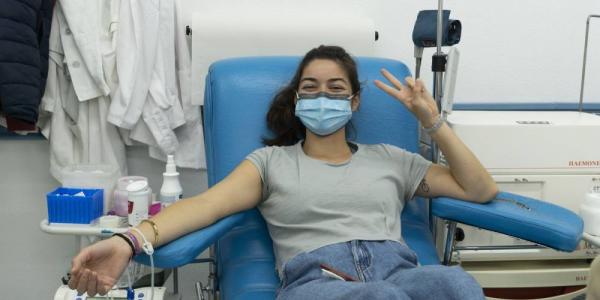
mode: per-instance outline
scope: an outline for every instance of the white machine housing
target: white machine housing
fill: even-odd
[[[563,111],[456,111],[447,117],[448,122],[453,129],[478,157],[484,166],[494,175],[513,174],[600,174],[600,116],[594,114]]]
[[[600,116],[588,113],[561,111],[453,111],[446,119],[454,131],[479,159],[495,180],[500,190],[532,197],[556,204],[578,213],[587,193],[595,186],[600,186]],[[547,248],[534,248],[532,243],[512,237],[476,228],[462,224],[458,224],[465,234],[464,240],[456,242],[457,251],[453,254],[454,259],[464,262],[517,261],[543,261],[554,260],[550,264],[556,266],[557,260],[572,260],[594,258],[598,253],[598,249],[593,249],[583,242],[576,251],[569,253],[557,251]],[[565,272],[556,271],[555,275],[567,285],[584,284],[588,269],[580,265]],[[521,286],[547,286],[543,279],[528,282],[521,277]],[[509,281],[514,281],[514,272],[503,272]],[[473,247],[486,248],[483,250],[473,250]],[[507,286],[517,287],[514,282]],[[531,272],[530,266],[523,269]],[[496,276],[501,274],[493,271]]]

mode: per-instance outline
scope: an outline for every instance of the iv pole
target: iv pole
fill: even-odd
[[[434,80],[433,95],[441,118],[445,119],[446,117],[442,109],[441,104],[443,93],[443,76],[446,69],[446,55],[442,52],[443,6],[443,0],[438,0],[436,46],[437,50],[432,59],[432,69],[434,72]],[[446,239],[443,256],[443,265],[449,265],[451,261],[453,249],[455,241],[455,237],[457,226],[457,222],[447,222],[447,230]],[[437,144],[431,139],[432,161],[435,163],[439,163],[440,155]],[[429,222],[434,225],[433,228],[435,228],[435,222]]]
[[[437,25],[436,45],[437,49],[433,57],[432,66],[434,73],[434,79],[433,96],[435,100],[438,110],[440,113],[442,118],[445,118],[447,116],[442,115],[441,102],[443,90],[443,73],[445,70],[445,55],[442,51],[442,42],[443,8],[443,0],[438,0]],[[432,160],[435,164],[439,162],[439,150],[437,145],[432,139],[431,143],[432,155]],[[444,63],[443,62],[442,68],[436,68],[435,63],[439,59],[443,59]]]

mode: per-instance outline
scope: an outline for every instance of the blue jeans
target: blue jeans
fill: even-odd
[[[370,241],[354,240],[352,241],[328,245],[309,252],[300,253],[285,263],[282,272],[281,285],[277,295],[277,299],[297,299],[301,300],[334,299],[456,299],[462,300],[479,299],[485,299],[482,290],[473,277],[457,266],[450,267],[437,265],[417,266],[417,258],[415,253],[404,244],[393,241]],[[322,263],[338,273],[346,275],[357,281],[345,281],[325,275],[321,268]]]

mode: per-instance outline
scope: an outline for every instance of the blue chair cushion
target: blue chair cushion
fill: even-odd
[[[222,236],[243,220],[245,216],[244,212],[227,217],[201,230],[192,232],[156,249],[153,256],[155,267],[162,268],[174,268],[182,266],[192,262],[205,250]],[[150,257],[144,253],[135,256],[135,261],[146,265],[150,265]]]
[[[506,192],[500,192],[494,200],[484,205],[444,197],[435,199],[432,203],[432,214],[438,217],[513,236],[563,251],[571,251],[575,250],[582,236],[583,228],[583,223],[580,217],[572,211],[550,203]]]
[[[433,265],[440,264],[440,259],[437,253],[434,240],[430,228],[429,218],[423,216],[420,212],[429,212],[429,203],[426,199],[420,198],[414,198],[406,204],[401,216],[402,226],[402,237],[407,244],[417,255],[418,262],[422,265]]]
[[[300,60],[299,57],[249,57],[223,60],[213,64],[206,79],[205,100],[205,138],[209,186],[213,185],[226,176],[232,170],[252,151],[262,146],[261,138],[270,134],[266,126],[266,113],[276,92],[285,86],[292,77]],[[254,291],[264,292],[269,285],[274,294],[279,282],[276,275],[271,241],[262,217],[256,210],[250,210],[243,222],[222,238],[216,244],[221,295],[225,299],[252,299],[241,295],[256,295]],[[362,85],[361,104],[351,121],[356,131],[349,138],[363,144],[386,143],[398,146],[412,152],[418,151],[418,123],[411,113],[398,101],[392,98],[374,86],[373,79],[384,79],[379,70],[384,67],[402,80],[410,74],[408,68],[400,62],[388,59],[374,58],[358,58],[357,62],[360,81]],[[421,221],[419,225],[428,224],[428,210],[412,210],[402,215],[409,219]],[[429,250],[434,248],[430,233],[427,229],[417,231],[427,235],[422,242],[412,242],[418,240],[417,233],[406,239],[409,245],[424,245],[429,242]],[[247,268],[266,275],[242,277],[242,273]]]

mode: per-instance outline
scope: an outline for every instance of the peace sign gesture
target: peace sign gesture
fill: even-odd
[[[375,80],[374,82],[376,86],[401,102],[414,114],[424,127],[429,128],[433,126],[439,115],[439,111],[433,98],[429,92],[425,88],[423,82],[419,79],[415,80],[411,77],[405,77],[406,85],[403,85],[398,79],[385,69],[381,69],[381,73],[393,86],[393,87],[379,80]]]

